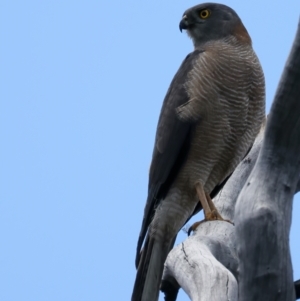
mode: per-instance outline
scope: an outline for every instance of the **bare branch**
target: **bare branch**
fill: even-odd
[[[296,189],[300,171],[300,73],[300,28],[299,26],[293,47],[285,68],[268,120],[263,144],[256,164],[239,197],[236,208],[235,218],[238,241],[239,267],[240,272],[239,279],[239,301],[262,300],[295,300],[295,294],[292,273],[292,268],[289,247],[289,234],[291,222],[292,200]]]
[[[218,222],[207,222],[200,225],[196,235],[189,238],[178,246],[170,253],[166,264],[164,278],[171,274],[173,275],[181,286],[193,301],[202,301],[206,300],[217,301],[228,300],[237,301],[237,281],[231,272],[217,260],[218,256],[228,252],[229,257],[223,256],[224,263],[228,266],[232,265],[233,269],[237,267],[237,258],[230,248],[226,246],[225,239],[226,235],[231,242],[235,240],[230,239],[234,231],[234,226],[229,223],[216,221]],[[199,235],[198,231],[206,233]],[[219,237],[216,237],[215,233],[219,233]]]

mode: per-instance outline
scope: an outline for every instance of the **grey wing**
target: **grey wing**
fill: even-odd
[[[181,166],[184,161],[189,150],[190,140],[194,122],[192,121],[181,121],[176,114],[176,108],[187,102],[189,98],[185,88],[185,83],[189,72],[193,67],[193,63],[202,51],[197,50],[187,56],[172,81],[163,103],[158,123],[149,177],[148,195],[145,207],[143,220],[137,246],[136,263],[137,267],[140,255],[140,251],[149,225],[154,214],[155,210],[161,199],[165,197],[169,189]]]

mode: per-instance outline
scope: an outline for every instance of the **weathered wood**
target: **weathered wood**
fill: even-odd
[[[297,35],[270,112],[261,150],[255,166],[237,201],[235,217],[238,242],[237,247],[239,258],[239,301],[251,301],[280,300],[284,301],[295,300],[295,295],[289,246],[289,235],[291,223],[292,203],[293,197],[296,190],[300,169],[300,45],[300,26],[298,26]]]
[[[236,301],[238,290],[236,281],[238,265],[236,250],[236,242],[235,227],[228,222],[214,221],[200,224],[194,234],[171,251],[167,259],[163,276],[162,287],[168,301],[175,301],[179,287],[183,288],[193,301],[200,300],[227,300]],[[214,200],[215,205],[224,218],[234,221],[234,208],[236,200],[250,173],[256,161],[262,142],[264,127],[263,127],[255,142],[250,152],[246,157],[239,165],[222,190]]]
[[[179,248],[175,248],[172,253],[170,261],[173,261],[173,268],[180,272],[176,275],[176,279],[184,289],[189,296],[194,301],[206,300],[217,301],[228,300],[237,301],[237,282],[234,276],[224,265],[219,262],[223,261],[228,266],[232,265],[232,269],[237,267],[237,257],[232,252],[232,248],[228,247],[224,240],[225,236],[231,241],[236,241],[230,238],[234,234],[233,225],[229,223],[224,224],[224,222],[217,221],[204,223],[200,227],[203,232],[203,236],[199,235],[188,238],[185,242],[181,243]],[[222,258],[218,258],[217,254],[229,254]],[[220,237],[213,234],[219,233]],[[168,269],[168,264],[166,267],[166,274]],[[187,269],[188,273],[184,273]]]

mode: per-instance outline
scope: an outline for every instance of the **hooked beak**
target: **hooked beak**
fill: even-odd
[[[186,30],[186,28],[187,30],[189,26],[188,21],[188,19],[186,15],[185,14],[179,24],[179,28],[182,33],[182,29]]]

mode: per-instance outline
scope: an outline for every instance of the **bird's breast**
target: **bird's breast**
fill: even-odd
[[[178,175],[178,180],[183,182],[188,178],[191,188],[197,180],[201,181],[208,193],[235,169],[237,165],[243,158],[253,142],[259,130],[264,117],[264,102],[265,98],[264,89],[264,76],[258,60],[251,47],[240,48],[222,45],[222,50],[210,49],[200,55],[193,69],[189,72],[186,88],[190,99],[188,109],[193,115],[198,114],[198,120],[195,124],[193,131],[190,148],[186,163]]]

